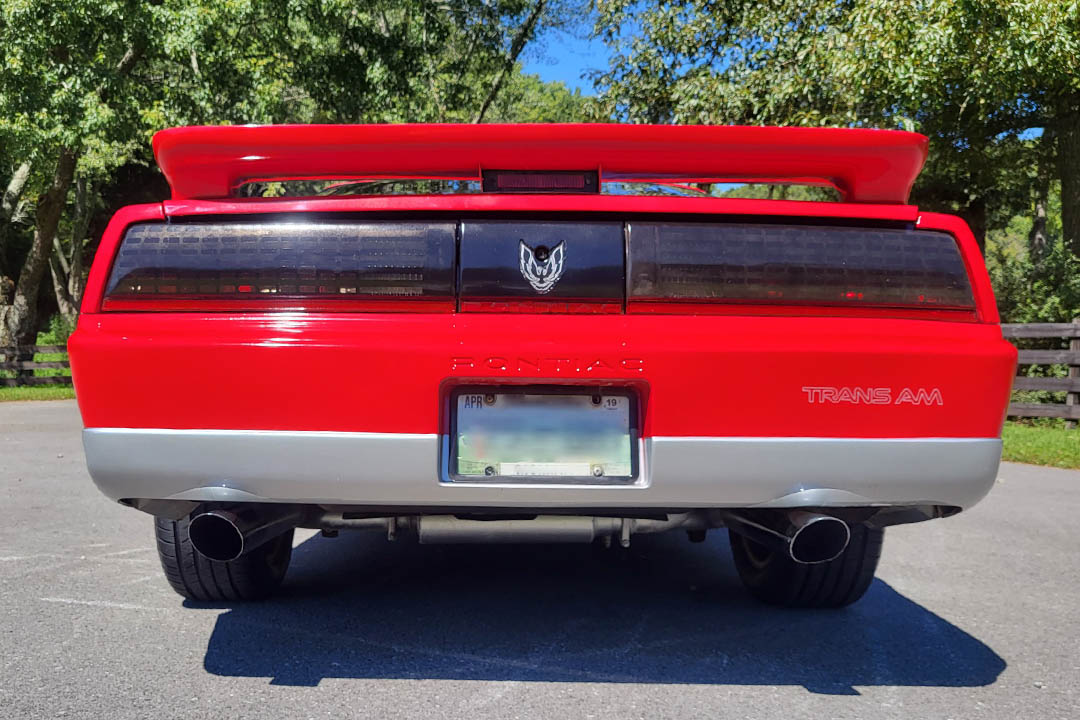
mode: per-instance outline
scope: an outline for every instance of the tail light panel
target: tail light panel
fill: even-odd
[[[794,225],[665,222],[661,223],[631,223],[628,252],[628,302],[692,302],[874,307],[914,307],[973,310],[975,304],[966,268],[955,239],[947,233],[912,229],[887,229]]]
[[[119,226],[112,242],[116,255],[107,273],[92,273],[104,311],[262,311],[271,310],[544,313],[672,313],[895,314],[977,320],[972,284],[958,241],[952,233],[910,226],[864,227],[814,223],[678,222],[663,220],[482,219],[417,217],[380,221],[283,216],[239,219],[215,217],[174,223],[143,216],[140,222]]]
[[[391,222],[379,223],[299,223],[295,222],[193,223],[154,223],[131,225],[120,244],[106,287],[103,310],[175,309],[258,309],[295,307],[299,309],[350,310],[369,306],[384,307],[399,301],[422,301],[414,309],[428,309],[440,305],[453,310],[456,231],[454,223]]]

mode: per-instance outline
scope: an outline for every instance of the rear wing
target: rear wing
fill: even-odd
[[[904,131],[833,128],[579,124],[466,125],[462,124],[400,124],[396,125],[300,125],[181,127],[158,132],[153,139],[154,154],[172,189],[174,199],[221,199],[233,196],[237,188],[247,182],[279,180],[413,178],[481,180],[484,170],[596,172],[601,182],[651,181],[670,182],[779,182],[834,186],[848,203],[904,204],[927,156],[928,138]]]

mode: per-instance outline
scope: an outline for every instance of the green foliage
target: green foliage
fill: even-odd
[[[491,122],[534,123],[567,122],[587,122],[592,116],[590,109],[591,99],[582,95],[579,89],[571,91],[561,82],[545,83],[536,75],[522,74],[520,72],[511,77],[487,117]]]
[[[36,345],[53,345],[66,346],[68,338],[74,332],[75,328],[62,314],[56,314],[50,317],[47,330],[39,333],[36,340]]]
[[[65,186],[91,188],[80,204],[71,191],[57,227],[63,257],[82,259],[87,234],[101,233],[98,215],[107,216],[121,204],[157,199],[147,175],[131,168],[151,168],[150,138],[157,130],[176,125],[232,123],[469,121],[485,103],[493,109],[487,119],[540,122],[581,119],[585,100],[578,94],[521,76],[516,57],[536,34],[580,19],[586,0],[462,0],[450,4],[416,0],[64,0],[6,0],[0,4],[0,192],[21,162],[30,162],[31,173],[20,215],[9,223],[7,207],[0,219],[0,300],[6,308],[35,234],[34,202],[54,181],[59,157],[77,157],[75,176],[59,184],[56,193],[63,199]],[[45,273],[40,259],[19,287],[26,296],[37,296]],[[21,317],[32,318],[33,299],[17,310]],[[79,274],[88,263],[69,263]],[[55,210],[51,209],[49,227],[57,226]],[[52,232],[39,236],[48,248]]]
[[[1007,422],[1003,429],[1003,459],[1007,461],[1076,469],[1080,469],[1080,430],[1066,428],[1058,421],[1054,424],[1042,424]]]
[[[5,140],[9,157],[39,163],[50,160],[56,147],[85,147],[92,162],[105,162],[110,156],[121,163],[131,147],[131,136],[138,121],[137,103],[128,102],[141,95],[143,88],[120,68],[129,50],[137,54],[154,42],[161,8],[147,4],[91,0],[11,0],[0,5],[0,44],[4,61],[0,68],[0,137]]]
[[[822,187],[806,185],[793,185],[761,183],[730,185],[718,185],[712,188],[712,193],[722,197],[752,199],[768,199],[801,201],[834,202],[839,201],[839,193],[833,187]]]
[[[1048,249],[1034,258],[1028,245],[1032,224],[1031,218],[1020,216],[1013,217],[1002,230],[989,233],[986,250],[986,260],[1002,321],[1018,323],[1053,322],[1070,322],[1080,316],[1080,261],[1067,250],[1062,239],[1060,223],[1056,221],[1060,214],[1057,189],[1049,197]],[[1044,391],[1013,391],[1012,401],[1026,403],[1059,403],[1065,401],[1064,393]],[[1032,365],[1020,367],[1020,374],[1031,377],[1065,377],[1068,373],[1067,365]],[[1018,346],[1024,349],[1066,349],[1069,341],[1059,338],[1016,340]]]
[[[80,153],[80,175],[101,176],[134,159],[145,161],[149,136],[158,129],[181,124],[296,122],[381,122],[462,120],[475,111],[501,66],[511,37],[534,5],[527,0],[464,0],[448,7],[423,1],[371,0],[360,4],[345,0],[230,0],[223,2],[173,0],[151,3],[117,0],[10,0],[0,8],[0,138],[9,160],[51,161],[56,147],[72,147]],[[567,6],[550,3],[544,24],[557,24]]]
[[[1008,254],[999,248],[989,248],[987,261],[1000,311],[1004,322],[1070,322],[1080,315],[1080,259],[1068,252],[1059,239],[1041,263],[1030,263],[1026,256]]]
[[[1048,199],[1047,248],[1040,256],[1034,256],[1028,244],[1033,221],[1026,215],[1013,216],[1000,230],[992,231],[988,236],[985,257],[1003,322],[1031,323],[1036,322],[1070,322],[1080,316],[1080,260],[1069,252],[1063,242],[1060,218],[1060,197],[1056,187],[1051,188]]]
[[[961,213],[980,238],[987,227],[1000,227],[1016,213],[1029,210],[1032,167],[1050,154],[1019,138],[1023,131],[1035,127],[1074,126],[1080,119],[1080,79],[1076,58],[1080,56],[1080,12],[1074,0],[927,0],[919,3],[890,0],[804,0],[785,2],[691,0],[675,4],[612,0],[601,4],[596,30],[613,48],[610,67],[595,78],[601,90],[597,112],[636,122],[712,123],[889,127],[919,131],[931,136],[931,157],[913,192],[913,200],[927,209]],[[619,34],[627,26],[635,29],[627,38]]]
[[[1080,15],[1073,1],[928,0],[916,3],[890,0],[802,0],[784,3],[764,3],[753,0],[690,0],[676,4],[644,3],[634,0],[610,0],[600,5],[596,29],[616,50],[609,69],[597,77],[609,110],[630,120],[687,123],[743,121],[750,118],[759,123],[811,125],[885,124],[912,129],[929,124],[955,138],[996,119],[999,133],[1012,129],[1016,117],[1036,118],[1040,101],[1072,96],[1080,87],[1075,64],[1080,52]],[[619,36],[626,26],[634,29],[630,37]]]
[[[75,148],[80,156],[79,175],[99,177],[132,160],[146,162],[149,135],[167,126],[190,124],[293,122],[383,122],[464,120],[474,113],[503,64],[511,39],[535,4],[527,0],[467,0],[449,5],[393,0],[228,0],[224,2],[173,0],[152,3],[118,0],[11,0],[0,7],[0,161],[32,160],[44,179],[58,147]],[[560,25],[573,8],[568,1],[548,4],[539,28]],[[556,113],[554,93],[539,86],[517,89],[518,97],[535,94]]]

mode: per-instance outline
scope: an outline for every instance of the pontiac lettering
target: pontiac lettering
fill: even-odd
[[[507,357],[503,356],[473,357],[455,357],[451,359],[451,372],[457,372],[470,370],[542,375],[636,373],[644,372],[644,360],[639,358],[591,357],[576,358],[572,357],[536,356]]]

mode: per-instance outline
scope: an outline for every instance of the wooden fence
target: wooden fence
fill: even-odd
[[[7,386],[50,385],[56,384],[65,385],[72,384],[70,374],[51,374],[47,376],[37,376],[33,371],[46,369],[55,370],[64,370],[70,368],[65,345],[49,346],[0,347],[0,371],[7,371],[0,374],[0,387]],[[65,358],[57,360],[34,360],[36,354],[63,354]]]
[[[1014,417],[1046,417],[1066,419],[1068,427],[1075,427],[1080,419],[1080,319],[1072,323],[1042,324],[1002,324],[1003,336],[1012,341],[1034,339],[1069,340],[1069,349],[1019,349],[1020,366],[1061,364],[1069,366],[1068,377],[1036,377],[1018,376],[1014,381],[1013,390],[1065,392],[1066,403],[1011,403],[1007,415]],[[30,346],[17,348],[0,346],[0,372],[0,386],[70,384],[71,378],[67,373],[49,376],[36,376],[34,370],[70,368],[65,346]],[[44,353],[63,354],[64,360],[35,360],[35,355]]]
[[[1046,417],[1066,419],[1066,427],[1075,428],[1080,417],[1080,318],[1072,323],[1040,324],[1002,324],[1003,336],[1012,341],[1031,339],[1068,339],[1069,349],[1020,349],[1018,361],[1021,366],[1062,364],[1069,366],[1067,377],[1036,377],[1018,376],[1014,381],[1013,390],[1024,390],[1066,392],[1066,403],[1011,403],[1007,415],[1014,417]]]

